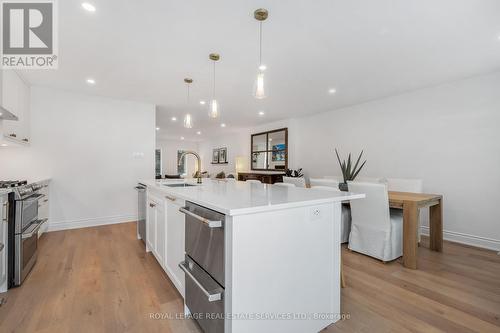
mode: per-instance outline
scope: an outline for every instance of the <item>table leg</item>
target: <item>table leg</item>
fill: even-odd
[[[430,222],[429,220],[430,228],[430,249],[435,251],[442,252],[443,246],[443,233],[442,210],[442,198],[438,204],[430,207]]]
[[[404,202],[403,205],[403,265],[408,268],[417,269],[417,258],[418,238],[419,216],[419,210],[415,202]]]

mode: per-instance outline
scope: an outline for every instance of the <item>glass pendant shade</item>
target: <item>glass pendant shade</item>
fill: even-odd
[[[255,88],[254,95],[256,99],[264,99],[266,96],[264,86],[264,74],[265,73],[261,72],[259,73],[258,73],[255,84]]]
[[[215,99],[214,99],[210,102],[209,113],[209,117],[212,118],[217,118],[219,115],[219,105],[217,100]]]
[[[184,120],[184,127],[187,128],[191,128],[193,127],[192,118],[190,114],[186,114]]]

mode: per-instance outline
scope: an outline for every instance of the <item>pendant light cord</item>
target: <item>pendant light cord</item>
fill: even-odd
[[[189,108],[190,94],[190,85],[191,84],[187,83],[187,104]]]
[[[259,68],[262,64],[262,21],[260,21],[259,24]]]
[[[216,79],[216,70],[215,65],[216,67],[216,63],[217,62],[213,61],[213,99],[215,99]]]

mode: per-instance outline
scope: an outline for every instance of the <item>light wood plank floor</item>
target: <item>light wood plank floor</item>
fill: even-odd
[[[0,307],[0,332],[200,332],[191,320],[150,319],[150,313],[182,313],[183,305],[182,300],[152,255],[145,254],[143,246],[135,237],[135,223],[48,233],[41,237],[38,263],[22,287],[7,292],[7,302]],[[424,246],[419,249],[418,271],[405,269],[397,262],[385,264],[365,256],[342,249],[347,286],[342,292],[342,309],[350,318],[328,327],[325,332],[500,332],[500,257],[496,253],[445,242],[444,253],[431,252]]]

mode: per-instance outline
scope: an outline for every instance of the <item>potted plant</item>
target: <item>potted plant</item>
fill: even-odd
[[[348,191],[347,181],[353,181],[357,176],[366,163],[366,159],[358,168],[358,166],[363,154],[363,150],[360,154],[357,159],[355,164],[353,166],[351,159],[351,153],[349,153],[347,161],[345,160],[341,161],[338,151],[335,149],[336,154],[342,173],[343,179],[343,183],[338,184],[341,191]]]
[[[285,176],[283,176],[283,182],[290,183],[291,183],[298,187],[305,187],[306,182],[305,181],[304,175],[302,171],[302,168],[300,168],[296,170],[291,169],[287,169],[285,172]]]

